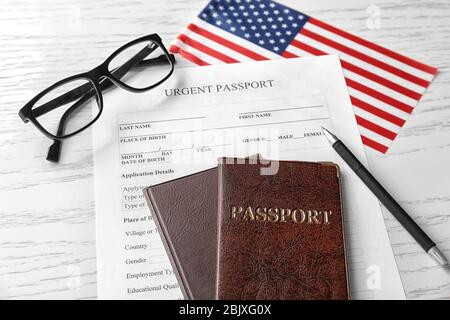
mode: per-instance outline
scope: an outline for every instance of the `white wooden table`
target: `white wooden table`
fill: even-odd
[[[95,208],[93,186],[92,130],[87,131],[66,143],[60,164],[56,165],[46,162],[45,157],[50,142],[31,125],[24,125],[17,115],[18,109],[36,93],[61,78],[90,69],[98,64],[119,46],[139,36],[158,32],[168,44],[186,24],[207,2],[200,0],[125,0],[112,1],[96,0],[57,0],[24,1],[2,0],[0,7],[0,299],[27,298],[96,298]],[[292,0],[284,2],[314,16],[440,68],[440,73],[387,155],[369,154],[371,165],[376,175],[445,252],[450,258],[450,23],[450,0],[333,0],[297,1]],[[450,270],[436,266],[390,215],[386,212],[385,220],[408,298],[450,298]]]

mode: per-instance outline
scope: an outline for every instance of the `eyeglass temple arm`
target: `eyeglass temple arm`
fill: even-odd
[[[60,120],[57,131],[57,136],[63,135],[66,127],[67,121],[73,113],[77,109],[84,104],[93,97],[94,93],[88,93],[68,109],[65,111]],[[59,162],[61,152],[62,144],[62,140],[58,140],[54,139],[53,144],[49,147],[46,159],[51,162]]]
[[[67,110],[65,112],[62,116],[58,126],[57,135],[63,135],[66,125],[68,119],[73,112],[79,107],[89,100],[95,94],[91,88],[90,92],[86,93],[84,97],[83,97]],[[59,162],[61,152],[62,144],[62,140],[58,140],[54,139],[52,144],[49,148],[46,159],[52,162]],[[159,57],[138,62],[134,67],[143,67],[145,66],[159,64],[159,63],[163,64],[167,63],[167,61],[164,54]],[[113,71],[114,76],[120,78],[129,70],[122,71],[129,66],[125,64]],[[113,83],[108,79],[103,79],[100,83],[100,89],[103,91],[111,87]],[[175,58],[173,54],[170,54],[171,63],[175,63]],[[77,90],[77,88],[73,90]]]

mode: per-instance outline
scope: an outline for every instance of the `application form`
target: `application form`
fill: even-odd
[[[335,55],[310,58],[282,60],[175,70],[174,77],[152,91],[138,95],[115,90],[105,95],[105,110],[94,130],[98,284],[98,298],[113,298],[182,299],[181,292],[142,193],[142,188],[216,166],[218,156],[244,157],[259,153],[266,159],[280,160],[331,161],[339,164],[341,169],[347,262],[350,294],[353,299],[371,299],[404,298],[404,293],[378,201],[335,153],[321,133],[320,126],[325,126],[336,133],[363,163],[367,163],[339,60]]]

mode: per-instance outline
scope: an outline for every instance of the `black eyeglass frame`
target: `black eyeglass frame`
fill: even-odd
[[[101,82],[107,79],[117,86],[127,91],[139,93],[155,88],[168,79],[172,74],[174,70],[174,57],[167,50],[163,44],[161,38],[156,33],[138,38],[122,46],[115,51],[100,65],[87,72],[81,73],[68,77],[57,82],[52,85],[38,94],[20,109],[19,116],[25,123],[30,122],[43,134],[47,137],[54,140],[63,140],[73,136],[85,130],[98,120],[103,110],[103,100]],[[92,85],[95,91],[95,96],[99,110],[98,114],[85,126],[71,133],[61,136],[54,135],[46,130],[39,122],[33,113],[33,108],[38,101],[49,92],[61,86],[75,80],[88,80]],[[145,41],[151,41],[157,44],[162,50],[170,64],[171,69],[167,75],[159,81],[147,87],[141,88],[131,87],[114,76],[113,71],[111,72],[108,67],[112,60],[120,53],[126,49],[136,44]]]

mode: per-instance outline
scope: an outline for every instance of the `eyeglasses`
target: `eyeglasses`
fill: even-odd
[[[162,43],[161,38],[155,33],[132,41],[119,48],[100,65],[89,71],[66,78],[54,84],[37,95],[32,99],[19,111],[19,115],[25,123],[32,122],[40,132],[55,142],[50,146],[46,159],[54,163],[59,161],[63,140],[78,134],[93,124],[101,115],[103,108],[102,92],[114,85],[131,92],[141,92],[152,89],[167,80],[174,71],[175,57],[169,53]]]

